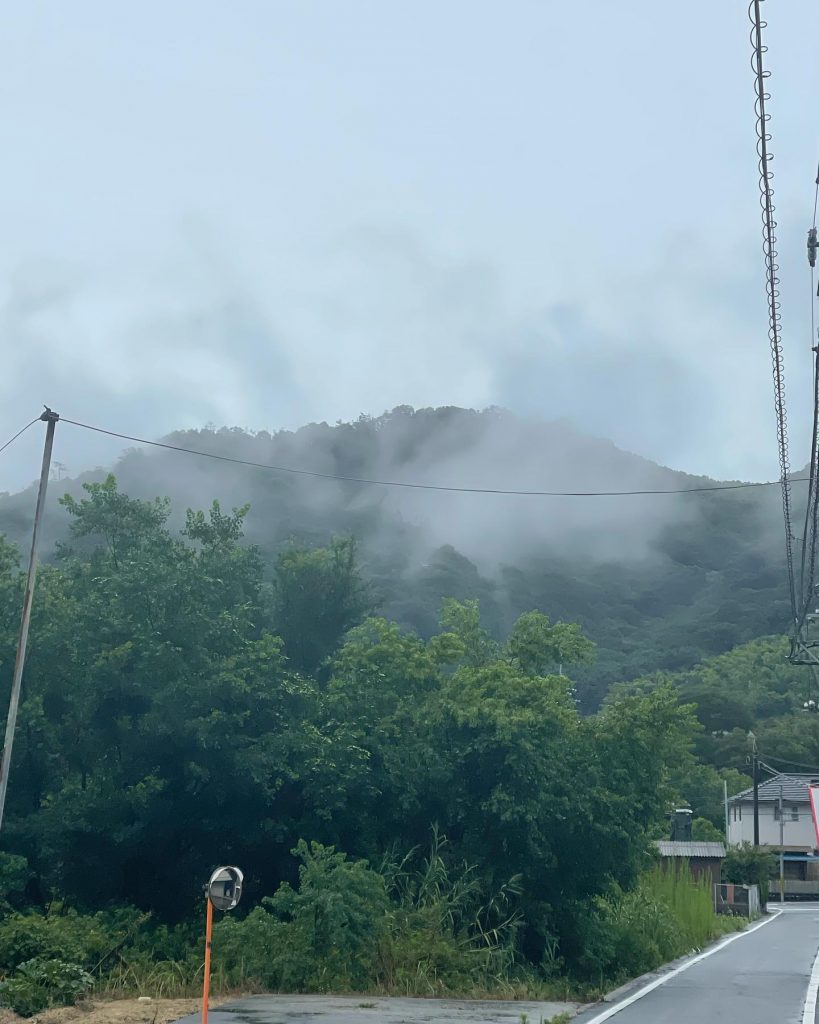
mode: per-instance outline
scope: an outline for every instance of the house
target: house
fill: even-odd
[[[721,881],[721,867],[726,851],[722,842],[712,842],[692,841],[692,813],[690,809],[682,808],[674,811],[671,818],[671,840],[659,840],[655,845],[659,849],[661,864],[665,867],[678,867],[684,863],[688,865],[693,877],[698,880],[705,877],[712,887]]]
[[[780,846],[780,796],[782,801],[784,872],[786,880],[819,880],[819,842],[810,803],[809,790],[810,785],[819,786],[819,776],[807,774],[779,774],[760,783],[758,789],[759,813],[759,843],[778,851]],[[728,799],[728,845],[735,845],[745,842],[752,843],[754,838],[753,788],[749,788]]]

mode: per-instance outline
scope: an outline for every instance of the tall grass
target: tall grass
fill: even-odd
[[[696,948],[700,948],[727,930],[734,930],[735,926],[725,922],[714,910],[712,889],[708,879],[694,879],[687,861],[683,861],[678,867],[656,866],[641,877],[639,887],[654,900],[664,905],[669,909],[679,936],[679,945],[683,952]]]
[[[587,950],[581,958],[585,976],[597,976],[602,991],[608,984],[622,981],[654,969],[671,960],[698,949],[726,932],[743,927],[745,923],[742,919],[718,916],[713,907],[711,889],[708,879],[694,879],[687,863],[676,866],[657,866],[642,875],[634,889],[599,900],[587,936]]]

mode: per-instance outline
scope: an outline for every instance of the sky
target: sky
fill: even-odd
[[[528,417],[568,418],[581,429],[677,469],[731,479],[775,478],[777,470],[757,183],[749,28],[744,0],[693,0],[682,6],[647,0],[412,0],[246,0],[119,3],[8,0],[0,42],[0,331],[0,443],[48,405],[70,418],[148,438],[209,423],[269,431],[378,413],[398,405],[503,406]],[[814,0],[766,0],[767,42],[792,460],[797,468],[809,459],[811,294],[805,251],[819,150],[819,7]],[[60,425],[54,455],[71,475],[114,460],[123,444]],[[16,490],[37,476],[42,432],[36,427],[0,456],[0,490]]]

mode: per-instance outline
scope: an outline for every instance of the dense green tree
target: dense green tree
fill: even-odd
[[[547,616],[538,611],[531,611],[520,616],[514,626],[507,641],[506,648],[510,657],[514,659],[525,673],[533,675],[543,675],[556,668],[561,672],[563,666],[593,661],[596,645],[585,637],[577,624],[560,622],[552,624]]]
[[[353,540],[335,538],[328,547],[312,550],[291,547],[280,555],[275,565],[274,582],[274,619],[276,631],[283,641],[285,654],[296,671],[312,674],[318,671],[337,648],[347,630],[361,621],[371,605],[368,589],[361,577],[356,559],[356,545]]]
[[[186,916],[199,898],[201,880],[215,860],[237,861],[248,871],[248,892],[271,893],[296,874],[290,852],[302,836],[319,844],[305,861],[341,875],[362,856],[371,862],[427,846],[431,827],[448,837],[453,860],[466,862],[480,893],[506,893],[515,922],[521,914],[523,950],[536,961],[558,940],[569,956],[578,950],[580,922],[601,895],[633,883],[676,799],[697,800],[697,813],[718,825],[720,774],[693,757],[704,732],[681,686],[654,677],[615,697],[598,715],[582,717],[563,668],[588,662],[595,647],[579,626],[527,609],[497,638],[483,621],[477,600],[444,599],[437,630],[423,636],[382,617],[365,617],[369,601],[353,542],[337,540],[321,549],[288,548],[269,577],[261,549],[244,541],[247,507],[226,513],[219,504],[176,520],[169,502],[128,498],[110,477],[63,502],[72,524],[70,541],[41,573],[14,761],[8,837],[13,853],[26,855],[29,891],[44,898],[56,891],[82,907],[126,900],[169,920]],[[13,651],[20,578],[14,551],[0,546],[0,647]],[[354,860],[341,861],[321,851],[330,844]],[[307,904],[278,908],[296,919]],[[7,688],[11,667],[3,663],[0,678]],[[308,941],[326,941],[320,929]]]
[[[64,550],[60,566],[42,574],[14,766],[13,807],[17,840],[46,885],[70,892],[84,903],[117,897],[177,914],[190,905],[205,858],[233,857],[239,849],[248,867],[273,886],[287,858],[284,850],[270,848],[270,836],[281,835],[288,845],[337,799],[344,763],[316,729],[321,698],[313,682],[294,673],[282,651],[282,641],[269,632],[262,566],[255,550],[239,545],[244,509],[225,516],[216,504],[207,515],[189,513],[182,537],[174,538],[167,528],[168,506],[126,499],[111,480],[89,486],[86,500],[66,502],[84,551]]]

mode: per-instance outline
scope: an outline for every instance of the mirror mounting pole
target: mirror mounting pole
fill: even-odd
[[[212,934],[213,924],[213,905],[209,893],[206,897],[206,932],[202,1008],[202,1024],[208,1024],[209,996],[211,965]]]

